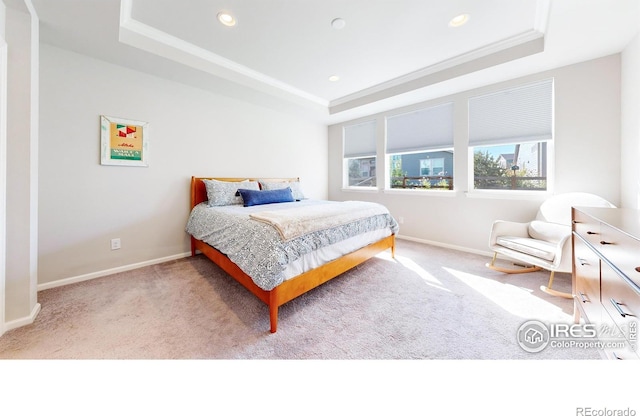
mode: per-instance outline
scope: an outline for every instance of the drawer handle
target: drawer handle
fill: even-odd
[[[596,232],[588,231],[587,232],[588,235],[593,235],[598,234]]]
[[[581,258],[577,258],[578,261],[581,266],[584,266],[589,265],[588,261],[586,260]]]
[[[636,267],[635,270],[636,272],[640,272],[640,266],[638,267]]]
[[[600,241],[600,244],[603,245],[609,245],[614,243],[609,242],[602,240],[604,241]]]
[[[623,360],[623,358],[619,356],[614,352],[611,354],[613,355],[614,359],[619,360]]]
[[[618,302],[615,299],[611,298],[610,301],[618,313],[624,318],[628,316],[634,316],[634,315],[624,312],[619,306],[623,304]]]
[[[584,293],[580,292],[579,291],[579,295],[583,303],[591,302],[586,298],[586,297]]]

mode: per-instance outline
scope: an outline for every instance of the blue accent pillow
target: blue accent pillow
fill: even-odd
[[[237,189],[243,200],[243,205],[246,207],[265,204],[288,202],[296,202],[293,197],[291,187],[272,190],[259,190],[259,191],[247,189]]]

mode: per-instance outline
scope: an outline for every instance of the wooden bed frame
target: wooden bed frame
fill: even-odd
[[[278,315],[278,308],[282,305],[375,256],[379,253],[390,248],[392,257],[395,257],[395,234],[385,238],[314,269],[287,280],[270,291],[266,291],[257,286],[252,279],[225,255],[206,243],[191,237],[191,252],[194,256],[198,250],[205,255],[266,304],[269,309],[271,334],[277,332]],[[191,180],[191,208],[200,203],[207,200],[206,190],[203,179],[211,179],[235,182],[248,179],[252,180],[280,182],[284,181],[297,182],[299,178],[271,178],[267,179],[239,178],[210,178],[193,176]]]

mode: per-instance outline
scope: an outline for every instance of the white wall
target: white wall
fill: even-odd
[[[640,34],[625,48],[622,54],[622,113],[621,174],[622,179],[621,200],[621,206],[636,209],[640,208],[640,88]]]
[[[351,122],[329,126],[329,197],[336,200],[363,199],[384,203],[396,218],[402,217],[405,221],[400,226],[399,236],[480,253],[488,253],[488,241],[491,224],[497,219],[524,221],[532,219],[541,202],[541,198],[490,198],[472,197],[464,191],[468,189],[467,114],[467,99],[471,96],[551,77],[555,77],[555,178],[553,185],[553,192],[585,191],[598,194],[618,205],[620,201],[620,55],[615,55],[445,97],[391,112],[375,115],[379,126],[384,126],[384,116],[419,107],[454,101],[455,193],[447,195],[433,193],[376,191],[372,192],[342,190],[342,126]],[[378,184],[384,183],[384,129],[380,128],[378,138]]]
[[[0,337],[5,331],[5,281],[6,271],[4,265],[6,265],[6,166],[7,159],[6,155],[7,143],[7,70],[8,62],[7,45],[5,37],[6,17],[6,7],[3,2],[0,2]]]
[[[37,155],[38,115],[38,20],[29,2],[25,1],[30,13],[11,8],[6,8],[6,38],[8,51],[7,62],[7,98],[6,197],[6,234],[5,319],[8,329],[32,322],[39,310],[36,287],[37,271]]]
[[[190,250],[188,236],[184,231],[189,209],[190,176],[249,177],[300,177],[306,196],[314,198],[327,198],[327,139],[326,126],[306,121],[296,117],[113,65],[47,45],[41,45],[41,90],[39,260],[39,288],[46,288],[65,282],[94,277],[131,265],[181,256]],[[150,167],[100,166],[100,114],[149,122]],[[111,252],[109,239],[121,237],[122,249]]]

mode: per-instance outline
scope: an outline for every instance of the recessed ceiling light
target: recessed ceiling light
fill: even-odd
[[[340,77],[337,75],[332,75],[327,79],[332,82],[336,82],[340,80]]]
[[[336,18],[332,20],[331,23],[332,28],[337,29],[341,29],[345,27],[346,26],[346,22],[344,19],[340,18]]]
[[[468,14],[461,14],[456,16],[450,20],[449,25],[451,27],[458,27],[463,25],[468,22],[469,18],[470,20],[470,15]]]
[[[235,26],[237,22],[234,16],[227,12],[218,12],[217,17],[218,21],[224,25],[230,27]]]

